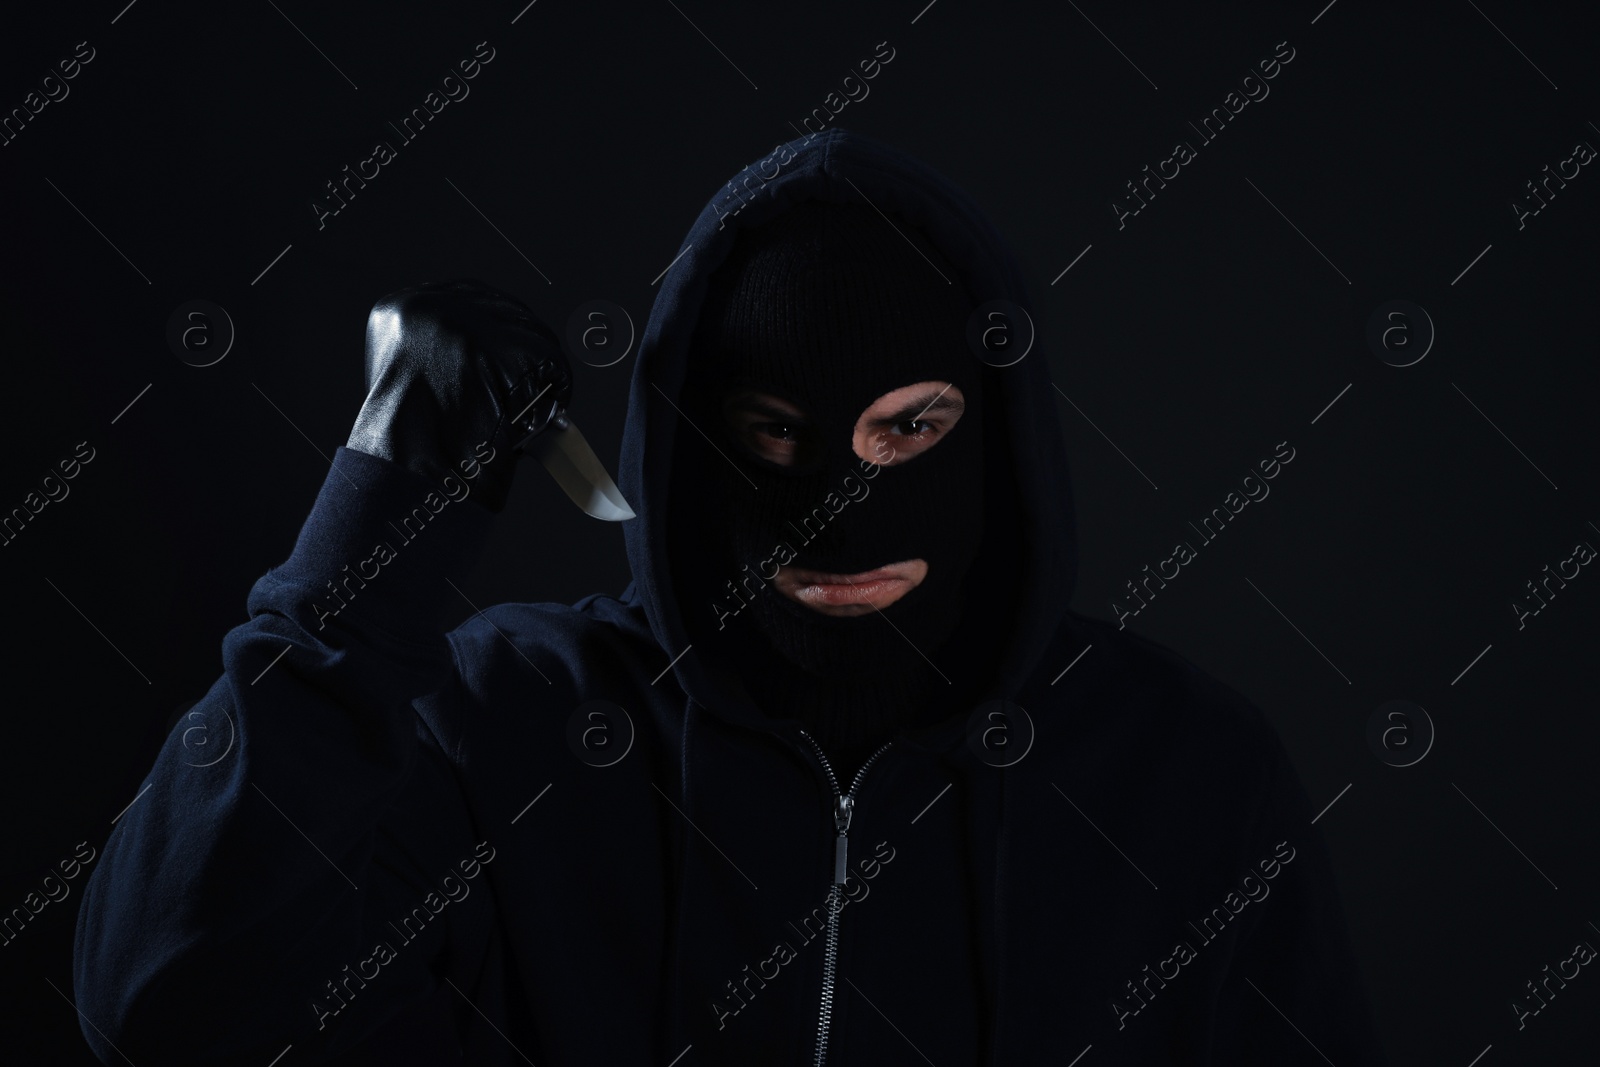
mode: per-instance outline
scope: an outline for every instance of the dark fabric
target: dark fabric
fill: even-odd
[[[764,714],[720,647],[709,594],[674,577],[667,527],[696,519],[676,509],[673,454],[699,437],[679,410],[701,298],[737,232],[809,199],[871,203],[912,223],[942,250],[975,301],[1029,301],[1015,256],[955,185],[882,142],[837,128],[768,153],[717,193],[688,231],[641,336],[619,476],[637,516],[623,529],[634,582],[623,592],[564,604],[499,603],[440,635],[441,613],[467,614],[457,589],[486,535],[490,514],[461,502],[428,505],[428,483],[391,462],[341,448],[293,552],[250,589],[247,618],[222,639],[222,674],[174,731],[93,865],[79,912],[73,979],[85,1037],[105,1063],[279,1063],[809,1064],[814,1049],[836,841],[829,776],[793,721]],[[963,618],[939,664],[964,698],[904,730],[862,776],[849,839],[829,1063],[999,1064],[1086,1064],[1383,1064],[1315,810],[1272,726],[1250,702],[1168,650],[1068,609],[1075,559],[1071,502],[1044,347],[983,383],[985,488],[1016,522],[987,525],[972,575],[1015,567],[1022,578],[996,615]],[[1008,749],[969,744],[968,720],[992,697],[1013,702]],[[194,746],[196,724],[235,741],[220,760]],[[371,576],[333,605],[328,595],[347,563]],[[520,531],[556,567],[564,549]],[[392,543],[392,559],[362,567],[379,543]],[[421,530],[400,542],[402,514]]]

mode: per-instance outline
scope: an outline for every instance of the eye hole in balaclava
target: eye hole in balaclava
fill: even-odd
[[[716,577],[704,596],[680,596],[684,611],[712,611],[711,631],[736,633],[736,668],[769,713],[798,717],[848,748],[949,679],[938,654],[962,617],[963,585],[984,531],[983,364],[966,348],[966,321],[974,305],[955,267],[913,225],[868,206],[811,200],[739,235],[730,256],[711,277],[692,345],[682,408],[722,455],[676,450],[674,484],[696,483],[674,514],[676,558],[692,526],[693,551]],[[889,566],[888,605],[832,604],[820,576],[859,576]],[[705,582],[705,568],[697,567],[678,567],[679,582]],[[698,515],[681,510],[692,495]]]

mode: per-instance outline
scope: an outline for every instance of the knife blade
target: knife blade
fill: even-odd
[[[561,411],[544,430],[518,447],[537,458],[567,495],[588,515],[606,521],[621,521],[634,518],[635,514],[600,460],[572,420]]]

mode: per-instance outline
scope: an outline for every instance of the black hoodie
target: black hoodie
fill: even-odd
[[[838,851],[836,777],[795,723],[769,720],[718,668],[716,648],[697,648],[666,555],[670,452],[687,427],[675,406],[706,281],[736,233],[810,197],[861,197],[916,224],[957,265],[975,297],[1028,303],[1018,262],[969,199],[946,179],[879,141],[838,128],[785,143],[736,175],[702,210],[661,282],[634,371],[619,480],[638,517],[624,526],[633,582],[620,598],[593,595],[575,604],[501,604],[442,634],[490,518],[390,462],[341,448],[292,554],[251,588],[248,620],[223,638],[224,673],[173,731],[134,803],[119,820],[86,887],[76,939],[75,986],[85,1036],[106,1063],[268,1063],[811,1064],[827,1014],[827,1063],[1382,1064],[1326,850],[1303,788],[1271,724],[1241,696],[1150,641],[1068,611],[1075,561],[1066,466],[1043,349],[1005,369],[997,404],[1018,492],[1017,559],[1026,580],[987,696],[1008,701],[1006,756],[975,742],[991,724],[983,705],[901,734],[859,774],[837,925],[828,931]]]

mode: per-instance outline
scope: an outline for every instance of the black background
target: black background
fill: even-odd
[[[360,4],[333,11],[295,0],[219,5],[116,0],[8,15],[0,46],[0,108],[8,112],[85,39],[96,56],[0,155],[4,220],[0,511],[14,508],[82,440],[96,457],[0,554],[7,609],[1,911],[10,912],[81,840],[100,848],[178,714],[220,674],[219,645],[256,577],[284,558],[360,402],[365,312],[385,292],[423,279],[474,276],[522,297],[559,330],[585,300],[615,300],[642,331],[658,277],[699,208],[736,170],[772,149],[885,39],[897,54],[836,121],[917,154],[971,192],[1022,256],[1072,458],[1082,557],[1074,608],[1107,619],[1124,583],[1189,539],[1200,554],[1129,626],[1179,650],[1265,707],[1299,766],[1327,834],[1383,1033],[1396,1063],[1594,1063],[1600,978],[1585,971],[1519,1032],[1510,1002],[1583,939],[1600,946],[1594,727],[1599,578],[1589,566],[1520,630],[1510,603],[1581,540],[1597,546],[1595,240],[1600,184],[1590,164],[1520,230],[1510,202],[1582,140],[1600,146],[1593,9],[1471,0],[1405,9],[1353,1],[1141,8],[1107,4],[735,4],[727,2]],[[620,526],[588,520],[530,465],[467,592],[475,602],[570,600],[627,584]],[[0,952],[8,1062],[90,1063],[71,1006],[70,940],[84,874]],[[353,166],[481,40],[496,51],[470,88],[319,231],[311,203],[346,164]],[[603,369],[576,363],[574,418],[614,470],[632,358]],[[1372,310],[1394,298],[1422,305],[1438,332],[1427,358],[1402,369],[1380,361],[1364,339]],[[168,315],[195,297],[224,306],[238,335],[220,364],[188,367],[166,345]],[[1438,734],[1424,760],[1387,767],[1365,740],[1372,710],[1396,698],[1425,707]],[[1213,545],[1188,533],[1281,440],[1297,455]],[[1296,55],[1211,145],[1189,129],[1285,40]],[[1120,230],[1110,202],[1183,139],[1198,156]]]

